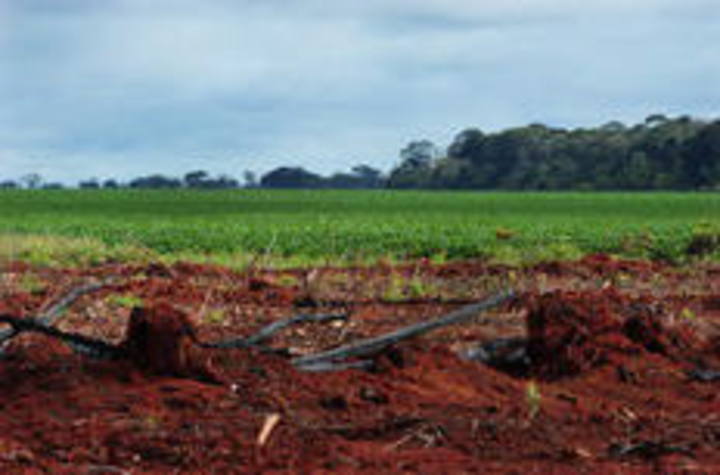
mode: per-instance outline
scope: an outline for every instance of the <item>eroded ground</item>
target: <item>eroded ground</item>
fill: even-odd
[[[313,473],[348,472],[499,473],[720,471],[720,339],[720,268],[704,264],[680,270],[657,264],[591,256],[579,262],[545,264],[528,268],[490,267],[481,263],[381,265],[372,268],[234,272],[220,268],[187,264],[135,266],[113,265],[79,270],[41,269],[15,263],[0,269],[0,314],[22,317],[37,315],[77,286],[111,277],[116,281],[79,299],[66,312],[57,326],[120,345],[133,308],[170,308],[192,320],[199,340],[207,342],[251,334],[271,322],[301,313],[348,313],[349,320],[295,325],[273,336],[270,346],[286,349],[286,356],[245,349],[189,349],[189,357],[216,379],[211,383],[191,372],[181,377],[155,374],[129,360],[97,360],[73,353],[66,344],[42,335],[22,334],[6,344],[0,366],[0,469],[5,472],[130,473],[186,471],[228,473],[269,471]],[[371,371],[304,372],[293,366],[287,357],[313,353],[442,315],[507,288],[513,288],[518,296],[469,323],[448,327],[382,351]],[[466,358],[482,349],[487,355],[497,342],[510,342],[510,349],[491,354],[493,366]]]

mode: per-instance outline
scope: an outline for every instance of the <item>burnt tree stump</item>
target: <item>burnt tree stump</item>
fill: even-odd
[[[125,338],[121,346],[130,361],[142,371],[153,374],[197,379],[202,381],[219,383],[220,379],[210,366],[209,353],[198,346],[195,329],[187,315],[167,302],[159,301],[133,308],[129,321]]]

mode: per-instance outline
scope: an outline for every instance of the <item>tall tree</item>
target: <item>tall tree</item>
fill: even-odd
[[[40,174],[36,173],[29,173],[21,177],[21,181],[25,184],[26,188],[31,189],[35,189],[39,188],[42,182],[42,178]]]
[[[399,166],[392,171],[388,179],[388,186],[391,188],[422,188],[431,186],[431,177],[434,160],[438,158],[439,154],[439,149],[432,141],[426,140],[419,140],[411,142],[401,150],[400,155],[401,162]]]

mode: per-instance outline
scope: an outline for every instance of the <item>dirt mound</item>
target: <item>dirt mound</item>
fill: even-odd
[[[694,347],[695,351],[704,344],[693,332],[691,327],[680,322],[671,322],[660,306],[646,299],[629,297],[611,288],[592,292],[557,291],[531,297],[526,319],[528,337],[527,352],[532,363],[531,376],[548,379],[572,376],[604,364],[622,364],[630,357],[640,357],[643,352],[657,353],[675,361],[682,361]]]

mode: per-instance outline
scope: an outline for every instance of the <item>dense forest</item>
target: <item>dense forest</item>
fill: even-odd
[[[139,177],[123,184],[113,179],[88,179],[77,184],[80,189],[112,188],[192,188],[196,189],[261,188],[352,188],[526,190],[720,190],[720,120],[706,121],[684,116],[672,118],[656,114],[650,116],[642,123],[629,126],[615,120],[596,128],[563,129],[535,123],[490,134],[476,128],[463,129],[444,150],[429,140],[413,140],[399,152],[399,161],[387,175],[365,164],[354,166],[350,171],[323,176],[299,167],[285,166],[274,169],[257,179],[252,171],[243,172],[243,183],[227,175],[213,177],[203,170],[192,171],[179,178],[158,174]],[[19,181],[0,180],[0,188],[63,188],[61,183],[46,183],[35,173],[23,176]]]
[[[387,186],[393,188],[507,189],[512,190],[579,190],[716,189],[720,187],[720,121],[710,122],[694,120],[686,116],[673,119],[660,115],[651,115],[643,123],[629,127],[619,122],[610,122],[598,128],[568,130],[535,124],[485,135],[480,129],[467,129],[458,134],[443,153],[430,142],[423,140],[411,143],[401,151],[401,163],[388,175]]]

